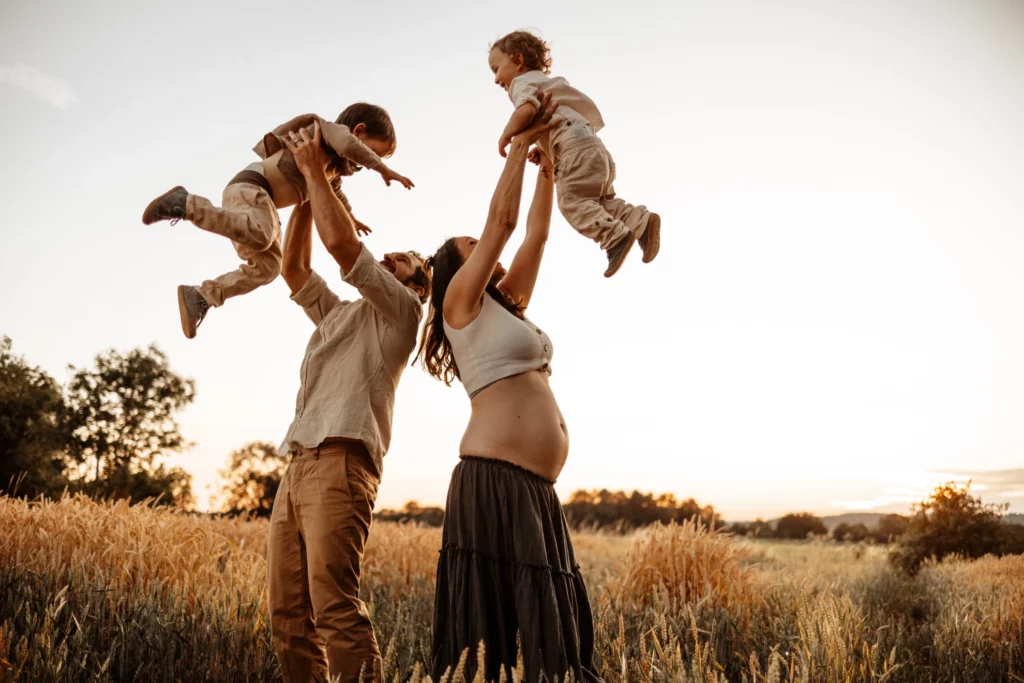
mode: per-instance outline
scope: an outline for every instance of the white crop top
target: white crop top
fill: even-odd
[[[481,309],[476,319],[460,330],[453,329],[444,321],[444,328],[451,345],[462,383],[471,398],[488,386],[502,379],[534,370],[541,370],[551,374],[552,345],[550,338],[530,321],[517,318],[485,292]]]

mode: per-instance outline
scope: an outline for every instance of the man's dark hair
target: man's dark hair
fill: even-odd
[[[364,124],[368,137],[389,142],[391,151],[387,156],[393,154],[397,145],[397,141],[392,121],[387,111],[382,107],[367,103],[359,102],[349,106],[338,116],[336,123],[346,125],[351,131],[360,123]]]
[[[503,53],[513,58],[517,53],[522,56],[525,67],[530,70],[538,70],[545,74],[550,74],[550,68],[552,64],[549,47],[545,41],[529,32],[520,30],[508,34],[494,43],[490,49],[497,48]]]

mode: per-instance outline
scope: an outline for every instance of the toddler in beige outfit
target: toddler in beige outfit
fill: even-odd
[[[178,287],[179,314],[184,335],[192,339],[210,307],[221,306],[226,299],[247,293],[274,280],[280,274],[282,261],[281,230],[278,209],[306,202],[308,197],[305,181],[284,143],[285,135],[305,129],[312,135],[314,123],[319,122],[327,160],[326,170],[335,193],[351,214],[351,206],[341,190],[341,178],[364,167],[377,171],[388,185],[396,180],[408,189],[414,186],[409,179],[391,170],[381,159],[392,154],[396,145],[396,137],[390,117],[382,107],[359,102],[345,109],[334,123],[328,122],[313,114],[301,115],[267,133],[253,149],[262,160],[249,165],[229,182],[223,193],[222,206],[218,208],[206,198],[189,193],[180,185],[151,201],[142,216],[146,225],[162,220],[188,220],[198,227],[231,239],[238,256],[246,262],[239,268],[196,286],[182,285]],[[355,220],[358,231],[369,233],[368,227]]]
[[[528,126],[536,115],[540,93],[550,93],[559,106],[556,113],[562,120],[561,124],[538,143],[554,163],[558,205],[567,222],[580,233],[598,243],[607,252],[608,266],[604,274],[609,278],[618,271],[635,241],[640,241],[644,264],[653,261],[660,247],[660,217],[643,206],[634,206],[615,196],[614,183],[616,171],[614,161],[596,134],[605,124],[593,101],[562,78],[549,76],[551,61],[547,43],[529,32],[517,31],[504,36],[491,47],[488,61],[497,83],[507,91],[515,109],[500,137],[499,150],[503,157],[513,136]]]

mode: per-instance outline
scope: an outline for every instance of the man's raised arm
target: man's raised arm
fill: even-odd
[[[288,224],[284,242],[282,269],[282,275],[293,295],[300,291],[307,281],[312,271],[311,266],[312,236],[312,211],[310,204],[306,202],[295,207],[292,212]]]
[[[313,219],[322,242],[344,272],[349,272],[353,267],[362,247],[356,231],[356,223],[335,193],[326,175],[325,166],[327,160],[322,149],[320,125],[316,123],[312,139],[304,129],[297,133],[289,133],[286,143],[306,181]]]

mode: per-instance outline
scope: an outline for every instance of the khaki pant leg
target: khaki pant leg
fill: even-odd
[[[621,199],[616,197],[614,186],[616,175],[616,169],[614,161],[605,150],[610,169],[610,174],[601,199],[601,205],[613,218],[622,222],[627,228],[632,229],[638,239],[646,230],[648,221],[650,217],[650,211],[643,205],[635,206]]]
[[[628,231],[626,224],[609,213],[602,202],[607,193],[606,188],[612,183],[611,159],[600,145],[587,145],[581,149],[569,151],[561,157],[556,167],[556,188],[558,205],[567,222],[579,233],[598,243],[602,249],[608,249],[624,237]]]
[[[382,660],[367,607],[359,598],[360,565],[372,518],[372,511],[380,481],[364,448],[354,446],[318,456],[316,460],[318,486],[303,490],[303,505],[309,569],[309,582],[317,632],[325,642],[331,677],[345,683],[357,682],[362,669],[364,681],[383,681]]]
[[[215,208],[207,199],[194,195],[189,195],[186,216],[200,227],[232,239],[236,253],[247,262],[238,269],[202,283],[198,290],[210,305],[218,307],[228,298],[245,294],[274,280],[281,272],[282,254],[280,220],[275,206],[267,193],[260,188],[240,183],[227,186],[224,192],[222,209]]]
[[[267,192],[260,187],[246,183],[237,183],[226,186],[222,196],[222,208],[215,207],[207,198],[189,194],[186,203],[186,218],[200,228],[225,237],[256,252],[266,250],[280,235],[280,222],[276,207]]]
[[[262,252],[253,252],[243,245],[235,244],[236,252],[248,261],[235,270],[204,282],[197,289],[210,305],[216,307],[222,305],[226,299],[245,294],[271,282],[281,273],[283,255],[279,240]]]
[[[306,546],[300,527],[300,511],[296,508],[292,492],[292,481],[297,469],[301,470],[305,463],[292,463],[286,471],[276,495],[270,521],[267,563],[269,586],[269,605],[272,640],[285,683],[305,683],[315,680],[326,680],[328,669],[323,643],[314,628],[312,604],[310,597]]]

